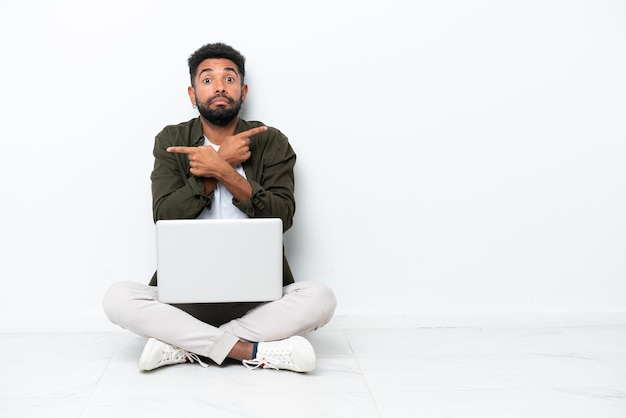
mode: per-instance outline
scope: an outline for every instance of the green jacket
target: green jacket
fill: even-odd
[[[204,194],[203,179],[191,174],[187,155],[167,152],[168,146],[199,146],[204,144],[204,138],[199,117],[189,121],[174,125],[166,126],[156,137],[154,147],[154,167],[151,175],[153,204],[153,218],[155,222],[162,219],[195,219],[205,207],[210,208],[213,198],[213,191],[208,195]],[[241,165],[252,188],[252,198],[241,202],[233,200],[233,204],[250,217],[276,217],[282,219],[284,232],[292,226],[295,209],[294,186],[294,168],[296,156],[287,139],[279,130],[271,127],[266,131],[251,137],[250,147],[251,157]],[[283,257],[283,285],[295,282],[285,256]],[[236,129],[238,133],[264,124],[257,121],[245,121],[240,119]],[[156,271],[149,284],[154,286],[158,284]]]

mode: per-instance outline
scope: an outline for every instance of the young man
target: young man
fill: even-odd
[[[154,168],[152,173],[153,215],[155,221],[162,219],[273,217],[282,218],[284,232],[291,227],[295,210],[293,168],[297,158],[287,139],[280,131],[257,122],[244,121],[238,117],[248,92],[248,86],[245,82],[245,58],[235,49],[222,43],[206,44],[192,54],[188,60],[191,82],[188,92],[192,105],[198,108],[200,116],[189,121],[165,127],[157,136],[154,147]],[[185,304],[175,305],[162,303],[157,300],[157,272],[148,285],[127,281],[114,284],[106,293],[103,304],[106,315],[115,324],[149,338],[137,364],[141,370],[150,370],[166,365],[196,361],[205,366],[200,357],[208,357],[219,365],[227,358],[238,360],[250,368],[267,368],[309,372],[316,366],[315,352],[309,342],[300,335],[325,325],[333,316],[336,304],[333,292],[327,287],[317,282],[295,282],[286,259],[283,255],[283,297],[277,301],[262,303]]]

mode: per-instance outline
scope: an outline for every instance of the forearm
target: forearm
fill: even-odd
[[[205,195],[204,182],[194,176],[190,176],[185,183],[179,182],[173,183],[174,178],[153,178],[152,182],[153,198],[153,217],[155,222],[161,219],[184,219],[195,218],[206,207],[210,205],[212,194]]]
[[[221,182],[237,201],[244,201],[250,199],[252,196],[252,187],[246,178],[242,177],[231,165],[227,164],[220,164],[215,174],[216,182]]]
[[[283,222],[283,228],[285,232],[292,227],[295,210],[295,202],[292,195],[280,193],[285,190],[280,191],[275,189],[270,190],[263,188],[260,184],[255,181],[251,181],[252,189],[252,195],[251,199],[243,201],[234,201],[233,204],[250,217],[257,218],[280,218]]]

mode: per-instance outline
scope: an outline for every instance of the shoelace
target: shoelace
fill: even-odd
[[[269,368],[277,370],[281,369],[278,365],[294,364],[291,358],[291,349],[286,348],[282,348],[277,350],[275,349],[271,350],[267,353],[263,353],[261,357],[257,356],[257,358],[250,360],[243,360],[243,365],[250,369],[255,369],[259,367],[265,368]]]
[[[186,359],[192,363],[194,363],[194,359],[201,367],[205,368],[209,367],[209,365],[203,362],[199,357],[199,356],[193,353],[187,353]]]
[[[192,363],[196,362],[203,367],[207,369],[208,364],[204,363],[196,354],[187,352],[186,350],[180,348],[176,348],[171,346],[166,346],[168,347],[164,350],[164,354],[159,363],[161,364],[169,362],[177,362],[188,361]]]
[[[261,367],[262,368],[270,368],[276,370],[280,369],[271,363],[278,363],[277,359],[267,358],[258,358],[250,360],[243,360],[242,362],[245,367],[251,370]]]

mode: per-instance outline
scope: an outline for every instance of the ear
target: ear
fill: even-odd
[[[191,102],[194,107],[197,106],[195,95],[195,89],[191,86],[189,86],[188,89],[188,94]]]
[[[242,89],[241,97],[242,103],[246,103],[245,102],[247,96],[248,90],[248,86],[247,84],[243,84]]]

